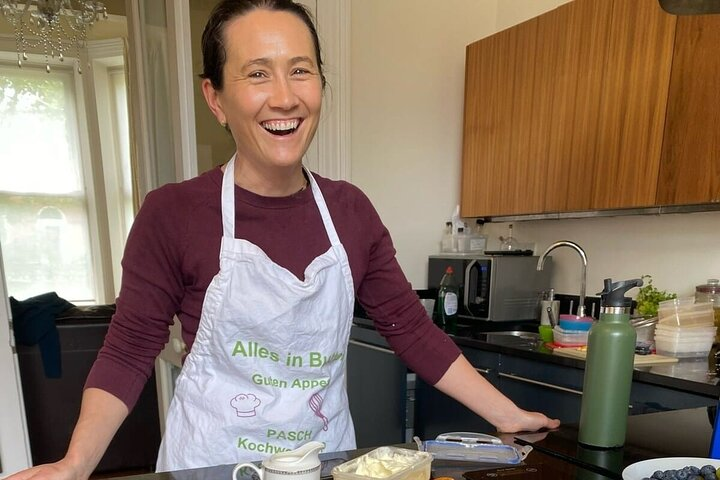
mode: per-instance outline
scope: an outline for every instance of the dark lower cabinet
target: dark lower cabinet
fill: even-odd
[[[403,443],[405,439],[407,399],[407,369],[379,334],[373,330],[353,327],[347,358],[347,388],[351,413],[354,423],[358,448],[364,448]]]
[[[584,370],[553,364],[548,364],[502,354],[498,372],[499,381],[497,385],[498,389],[516,403],[521,408],[532,411],[539,411],[552,418],[560,419],[564,423],[578,423],[580,416]]]
[[[362,448],[401,443],[409,440],[408,432],[424,440],[432,439],[440,434],[454,431],[495,432],[495,427],[455,400],[418,378],[409,386],[407,368],[389,348],[383,337],[370,327],[354,325],[352,331],[347,360],[349,404],[355,425],[358,448]],[[549,354],[530,358],[508,354],[509,349],[499,353],[465,345],[460,347],[463,353],[473,367],[494,386],[524,410],[541,412],[566,424],[577,424],[580,418],[584,373],[580,361],[569,364],[556,363]],[[628,409],[630,415],[717,405],[717,395],[688,391],[678,387],[675,381],[664,382],[661,374],[647,378],[638,372],[633,382]],[[636,380],[639,375],[643,381]]]
[[[503,354],[495,354],[467,347],[464,352],[471,364],[497,388],[523,409],[541,412],[564,423],[578,423],[581,411],[584,370],[571,366],[562,365]],[[496,429],[458,402],[419,380],[416,386],[415,418],[414,425],[416,434],[423,439],[431,439],[444,432],[460,431],[492,432]],[[632,387],[628,410],[630,415],[672,410],[712,406],[717,404],[717,398],[659,385],[634,381]]]
[[[46,378],[39,347],[18,345],[18,359],[33,465],[54,462],[64,457],[79,412],[85,380],[102,344],[109,325],[111,312],[106,315],[86,315],[79,306],[77,316],[68,316],[57,321],[60,343],[60,363],[63,372],[61,378]],[[153,471],[155,465],[160,439],[160,425],[154,373],[147,383],[135,407],[118,431],[96,469],[96,473],[131,469]],[[88,311],[93,312],[89,306]]]
[[[496,429],[488,422],[474,413],[465,406],[418,378],[415,391],[414,430],[415,435],[424,440],[435,438],[438,434],[457,431],[492,432]],[[463,353],[476,370],[492,384],[497,386],[498,382],[497,368],[499,361],[499,354],[480,350],[463,348]]]

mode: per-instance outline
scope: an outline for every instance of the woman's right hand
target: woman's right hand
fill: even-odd
[[[87,480],[89,473],[85,473],[83,469],[79,468],[66,459],[57,462],[35,466],[25,470],[20,471],[5,478],[4,480]]]
[[[56,462],[36,466],[16,473],[2,480],[87,480],[103,456],[107,447],[121,424],[128,414],[127,406],[120,400],[108,392],[95,388],[88,388],[83,393],[80,415],[73,432],[68,451],[63,459]]]

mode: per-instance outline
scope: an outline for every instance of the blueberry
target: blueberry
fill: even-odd
[[[687,467],[692,475],[696,475],[696,476],[700,474],[700,470],[698,467],[694,466],[689,466],[691,467]]]
[[[680,469],[682,470],[678,470],[676,474],[676,478],[679,480],[688,480],[688,472],[684,469]]]
[[[716,470],[714,466],[708,465],[706,465],[700,468],[700,474],[704,476],[704,477],[710,475],[715,475]]]
[[[653,479],[659,480],[663,480],[664,478],[664,472],[659,470],[653,473],[651,477]]]

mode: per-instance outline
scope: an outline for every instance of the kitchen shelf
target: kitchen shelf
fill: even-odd
[[[640,208],[615,209],[567,212],[560,212],[533,214],[527,214],[481,217],[486,222],[510,222],[540,220],[593,218],[600,217],[611,217],[635,215],[656,215],[686,213],[695,213],[720,211],[720,202],[710,203],[687,205],[675,205]]]

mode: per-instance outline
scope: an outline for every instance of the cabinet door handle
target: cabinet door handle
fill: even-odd
[[[386,348],[380,347],[366,343],[357,341],[352,339],[348,341],[350,345],[351,344],[361,347],[370,349],[376,351],[393,355],[395,355],[395,353],[391,350]]]
[[[530,379],[516,375],[503,373],[502,372],[498,374],[500,377],[504,377],[510,379],[541,386],[556,390],[562,391],[582,396],[582,391],[572,389]]]
[[[474,367],[476,371],[477,371],[481,374],[485,374],[486,375],[490,373],[490,369],[484,368],[480,368]]]

